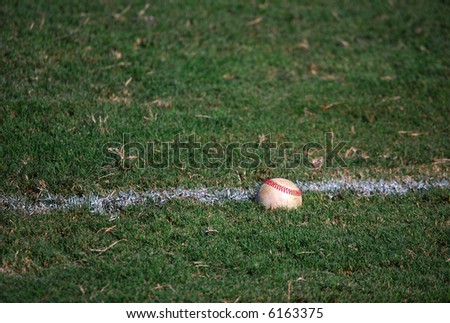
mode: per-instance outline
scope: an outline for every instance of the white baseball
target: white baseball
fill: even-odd
[[[256,197],[256,201],[262,205],[267,209],[274,209],[279,208],[294,209],[300,207],[302,204],[302,193],[300,189],[292,182],[286,179],[280,178],[273,178],[275,179],[270,179],[264,182],[259,191]]]

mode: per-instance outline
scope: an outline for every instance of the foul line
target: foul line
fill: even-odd
[[[160,205],[174,199],[187,199],[203,203],[216,203],[224,201],[245,201],[253,199],[259,187],[259,185],[252,189],[228,188],[208,188],[186,189],[156,190],[151,190],[144,192],[136,192],[132,190],[119,192],[115,195],[100,196],[93,194],[82,196],[71,196],[67,197],[51,194],[41,197],[36,201],[30,201],[23,197],[16,197],[1,195],[0,200],[0,209],[12,210],[29,214],[44,213],[60,210],[68,210],[78,208],[87,208],[93,213],[102,213],[115,214],[126,207],[151,204]],[[450,187],[449,179],[431,180],[416,180],[407,178],[399,181],[371,180],[326,180],[318,182],[295,182],[302,192],[317,192],[326,193],[331,197],[341,192],[348,192],[352,194],[367,196],[376,195],[401,195],[409,192],[422,191],[434,188],[446,188]]]

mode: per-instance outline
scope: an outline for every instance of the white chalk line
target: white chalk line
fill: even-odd
[[[69,210],[79,208],[87,208],[93,213],[103,213],[114,214],[127,207],[142,205],[161,205],[173,199],[186,199],[209,204],[227,201],[247,201],[253,199],[259,187],[258,185],[252,189],[230,188],[211,188],[152,190],[141,192],[131,190],[103,196],[92,194],[81,196],[70,196],[66,197],[54,194],[47,194],[36,201],[30,201],[23,197],[5,196],[0,196],[0,209],[12,210],[28,214],[35,214],[48,213],[60,210]],[[302,182],[296,181],[297,186],[305,193],[312,192],[326,193],[331,197],[336,194],[346,192],[357,195],[369,196],[374,195],[400,195],[410,192],[428,190],[434,188],[446,188],[450,187],[449,179],[425,179],[417,180],[410,178],[389,181],[383,180],[327,180],[316,182]]]

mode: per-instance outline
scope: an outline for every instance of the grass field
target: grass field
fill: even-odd
[[[268,178],[283,177],[298,181],[343,180],[448,180],[450,142],[449,138],[450,6],[443,1],[161,1],[100,1],[59,1],[4,1],[0,6],[1,63],[0,148],[1,237],[0,302],[224,302],[363,302],[450,302],[449,275],[450,200],[448,187],[412,191],[402,195],[363,195],[345,191],[333,195],[312,191],[304,194],[304,207],[295,211],[266,211],[250,200],[207,204],[185,199],[131,206],[114,212],[95,214],[87,207],[31,214],[16,210],[7,202],[15,198],[34,204],[51,194],[67,198],[91,195],[114,196],[123,191],[212,188],[253,188]],[[194,158],[183,150],[177,162],[172,154],[165,168],[151,163],[165,156],[164,143],[174,145],[178,137],[183,143],[193,138],[201,147]],[[284,154],[266,157],[270,144],[290,143]],[[327,146],[337,147],[344,164],[327,160]],[[223,149],[222,162],[213,165],[207,147]],[[225,150],[231,143],[252,147],[252,151]],[[150,156],[149,143],[155,145],[154,156]]]

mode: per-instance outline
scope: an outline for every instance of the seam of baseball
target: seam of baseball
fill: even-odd
[[[280,184],[279,184],[272,180],[268,180],[264,183],[284,193],[291,195],[297,196],[301,196],[302,194],[301,190],[299,189],[296,190],[288,188]]]

